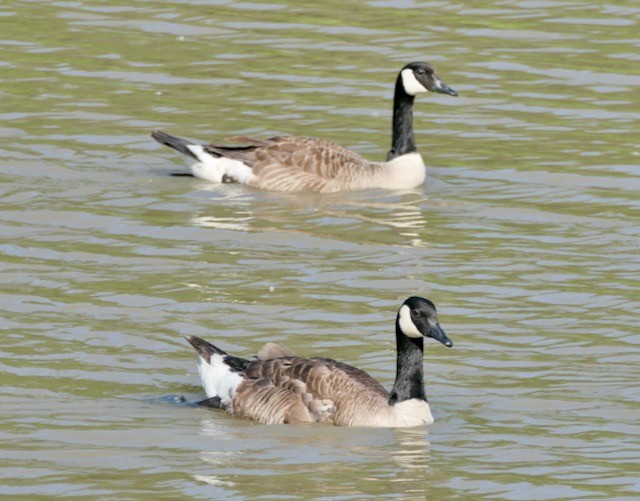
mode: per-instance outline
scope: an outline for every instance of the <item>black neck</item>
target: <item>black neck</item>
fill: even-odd
[[[396,379],[388,403],[392,405],[409,399],[416,398],[427,401],[426,394],[424,388],[423,363],[423,338],[411,338],[404,335],[396,320],[397,363]]]
[[[393,116],[392,127],[392,149],[388,152],[387,162],[399,156],[417,151],[413,130],[413,109],[414,97],[405,92],[401,75],[399,75],[395,87]]]

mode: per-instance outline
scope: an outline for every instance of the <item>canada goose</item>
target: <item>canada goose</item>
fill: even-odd
[[[232,356],[211,344],[195,336],[186,338],[199,354],[199,374],[208,399],[201,403],[214,407],[222,408],[232,415],[250,419],[266,424],[301,423],[321,422],[343,426],[406,427],[431,424],[433,420],[424,389],[423,368],[423,337],[432,337],[450,348],[453,344],[439,324],[435,305],[429,300],[418,297],[409,297],[400,308],[396,320],[397,366],[395,383],[390,393],[366,372],[341,362],[326,358],[302,358],[294,356],[286,347],[269,343],[258,355],[256,360],[248,360]]]
[[[243,137],[232,138],[243,145],[227,146],[217,144],[201,145],[158,131],[152,131],[152,137],[162,143],[198,161],[191,168],[192,176],[215,182],[234,182],[258,188],[281,191],[301,191],[305,190],[326,193],[376,188],[391,189],[409,189],[423,184],[426,174],[425,165],[416,147],[413,129],[413,106],[415,94],[426,92],[435,92],[458,96],[455,91],[441,81],[432,65],[422,62],[415,62],[405,65],[398,75],[395,87],[392,129],[392,147],[385,162],[370,162],[355,152],[334,143],[315,138],[291,136],[280,136],[262,140]]]

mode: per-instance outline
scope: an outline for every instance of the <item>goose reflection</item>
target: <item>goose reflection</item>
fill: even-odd
[[[233,479],[234,475],[230,475],[227,471],[228,466],[233,464],[238,460],[242,453],[237,450],[206,450],[200,452],[200,458],[207,466],[206,470],[192,475],[195,480],[214,486],[222,488],[234,488],[236,483]],[[215,419],[202,419],[200,425],[200,435],[212,444],[227,442],[234,432],[233,428],[227,425],[224,421]]]
[[[428,436],[428,430],[425,428],[408,428],[393,430],[398,446],[391,450],[390,457],[395,464],[403,469],[427,469],[429,466],[430,456]]]
[[[429,201],[422,193],[414,192],[405,193],[401,195],[387,195],[373,201],[350,202],[346,206],[360,211],[336,211],[330,210],[324,211],[329,215],[340,217],[349,216],[373,224],[388,227],[403,239],[399,244],[418,247],[426,245],[421,236],[427,225],[422,206]]]
[[[396,429],[348,428],[329,426],[278,426],[258,425],[240,420],[202,419],[200,430],[203,446],[200,456],[202,465],[193,476],[195,480],[214,486],[230,496],[253,498],[267,494],[273,498],[291,496],[294,491],[328,497],[410,496],[416,499],[424,499],[430,484],[430,447],[427,428]]]
[[[268,199],[263,195],[257,193],[255,199],[249,191],[228,193],[212,202],[216,205],[210,209],[191,216],[190,221],[192,225],[208,228],[246,232],[259,231],[272,231],[278,233],[309,233],[308,217],[321,223],[314,225],[313,232],[316,236],[331,238],[340,236],[322,230],[329,230],[328,226],[345,226],[344,221],[356,220],[375,226],[389,228],[397,237],[396,244],[422,248],[430,243],[425,239],[427,224],[424,206],[435,204],[422,193],[415,191],[387,194],[375,193],[376,197],[363,198],[363,194],[347,196],[342,195],[326,196],[294,194],[273,194]],[[297,220],[302,223],[293,227]],[[327,218],[323,222],[320,218]],[[369,238],[372,234],[368,231]]]

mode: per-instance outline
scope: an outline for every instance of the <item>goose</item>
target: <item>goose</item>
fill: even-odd
[[[409,427],[431,424],[433,419],[424,389],[423,366],[423,337],[430,337],[449,347],[454,345],[440,326],[435,305],[427,299],[409,296],[398,310],[396,321],[397,364],[395,384],[390,392],[363,370],[333,359],[317,357],[309,358],[296,357],[287,347],[268,342],[253,361],[235,357],[196,336],[185,337],[197,352],[200,378],[207,397],[201,404],[226,410],[231,415],[256,421],[265,424],[295,424],[321,422],[340,426]]]
[[[244,137],[231,138],[237,145],[231,146],[214,143],[206,145],[194,143],[158,130],[152,132],[152,137],[160,143],[172,148],[196,161],[190,168],[194,177],[218,183],[230,182],[244,184],[261,189],[280,191],[309,191],[327,193],[379,188],[392,190],[411,189],[423,184],[426,174],[425,164],[416,147],[413,129],[413,108],[414,98],[418,93],[433,92],[457,96],[456,92],[442,81],[431,64],[421,62],[415,62],[404,65],[397,77],[393,102],[392,145],[385,162],[373,162],[365,159],[358,154],[335,143],[316,138],[295,136],[278,136],[263,140]]]

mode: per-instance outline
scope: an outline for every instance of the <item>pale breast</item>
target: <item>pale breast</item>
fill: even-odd
[[[426,176],[426,168],[423,159],[419,153],[415,152],[399,156],[390,161],[385,163],[385,167],[384,172],[381,177],[381,182],[384,183],[380,188],[393,189],[409,189],[417,187],[424,183]]]
[[[394,405],[392,415],[392,424],[389,426],[398,427],[411,427],[432,424],[434,421],[429,405],[426,401],[419,399],[410,399]]]

